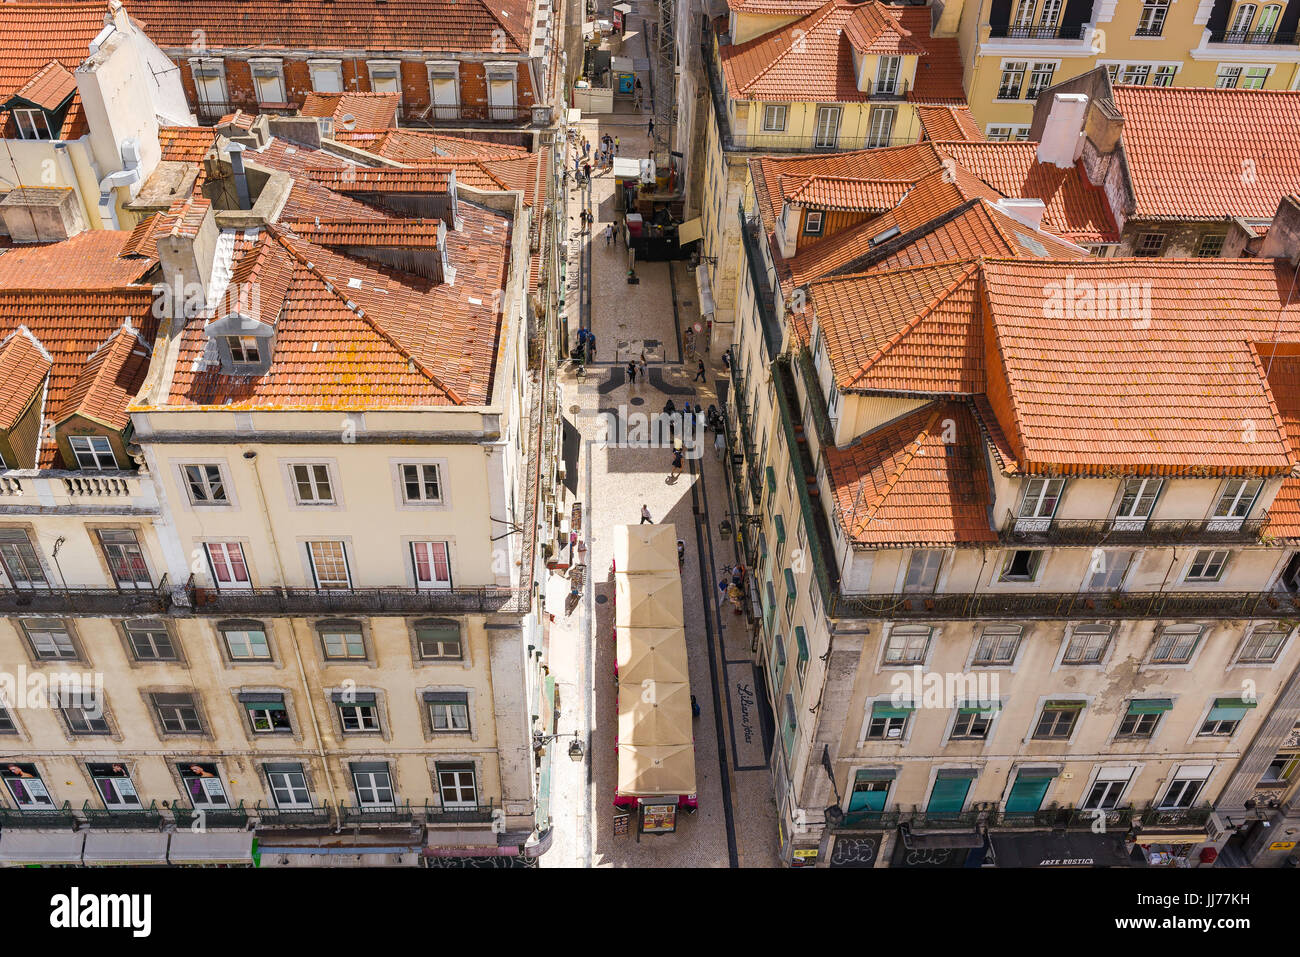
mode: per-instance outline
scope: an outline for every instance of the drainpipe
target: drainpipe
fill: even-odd
[[[135,138],[129,138],[121,144],[121,154],[124,165],[124,169],[111,173],[100,181],[99,213],[102,220],[111,224],[111,228],[115,230],[121,229],[116,207],[114,191],[119,187],[132,185],[141,179],[139,143]]]

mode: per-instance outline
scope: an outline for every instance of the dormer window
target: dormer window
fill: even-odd
[[[54,136],[50,129],[46,113],[41,109],[23,108],[12,111],[20,139],[33,140],[53,140]]]
[[[817,236],[821,235],[823,230],[823,221],[824,215],[822,211],[812,210],[805,211],[804,226],[804,232],[806,235]]]
[[[880,56],[878,63],[876,82],[876,93],[881,94],[892,94],[898,92],[898,86],[901,69],[902,58],[898,56]]]
[[[101,436],[72,436],[68,440],[78,466],[81,470],[115,470],[119,467],[108,438]]]
[[[260,345],[258,338],[254,336],[227,336],[226,340],[231,352],[232,361],[237,364],[260,364],[262,360]]]

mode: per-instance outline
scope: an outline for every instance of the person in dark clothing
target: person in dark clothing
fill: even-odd
[[[583,162],[583,168],[584,180],[588,183],[590,183],[592,168],[590,162]]]
[[[637,368],[635,362],[629,361],[627,368],[630,384],[635,385],[636,381]]]
[[[706,370],[704,362],[700,360],[697,367],[697,371],[694,377],[693,381],[705,381],[706,377]]]
[[[674,450],[672,466],[672,478],[678,477],[681,472],[683,464],[683,455],[681,450]]]

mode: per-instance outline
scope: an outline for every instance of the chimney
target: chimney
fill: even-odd
[[[1063,168],[1073,166],[1083,151],[1084,128],[1089,100],[1088,95],[1077,93],[1071,94],[1059,93],[1054,95],[1050,113],[1044,127],[1037,154],[1039,162]]]
[[[69,187],[19,187],[9,191],[0,202],[0,216],[11,239],[16,243],[41,243],[62,241],[85,231],[87,227],[75,191]]]
[[[167,215],[178,216],[171,230],[157,236],[157,250],[164,289],[155,287],[155,291],[169,306],[166,315],[175,321],[173,332],[178,331],[183,322],[203,309],[210,289],[219,234],[210,202],[206,200],[188,200],[181,209],[179,203]]]
[[[231,143],[228,148],[239,206],[242,211],[251,209],[251,200],[246,173],[242,157],[245,147],[237,143]]]
[[[1300,261],[1300,196],[1290,195],[1282,198],[1274,218],[1262,240],[1258,254],[1259,258],[1286,259],[1293,263]]]
[[[799,209],[786,202],[783,205],[781,218],[776,233],[779,248],[783,257],[788,258],[794,256],[797,249],[797,240],[800,218]]]
[[[1040,228],[1042,219],[1045,212],[1045,202],[1039,199],[1014,199],[1005,197],[998,200],[995,205],[998,210],[1027,226],[1036,230]]]

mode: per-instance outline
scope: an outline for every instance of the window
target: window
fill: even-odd
[[[798,730],[797,708],[792,694],[787,694],[784,699],[782,722],[781,726],[784,751],[788,759],[793,758],[793,750]]]
[[[1156,67],[1152,82],[1152,86],[1163,87],[1172,86],[1177,71],[1177,67],[1172,65],[1162,65]]]
[[[950,739],[959,740],[965,739],[976,740],[985,740],[989,732],[995,712],[993,708],[967,707],[959,708],[954,721]]]
[[[176,765],[185,792],[194,808],[229,808],[229,802],[221,781],[215,764],[181,763]]]
[[[1257,8],[1256,4],[1244,3],[1238,6],[1230,28],[1230,34],[1243,35],[1249,30]]]
[[[1180,767],[1176,773],[1159,804],[1159,808],[1165,810],[1184,809],[1192,807],[1202,788],[1208,775],[1201,771]]]
[[[1111,592],[1120,590],[1129,567],[1136,553],[1132,550],[1103,550],[1099,548],[1093,550],[1084,585],[1086,591]]]
[[[218,59],[209,60],[190,60],[191,72],[195,83],[197,99],[201,113],[220,115],[218,111],[225,111],[227,96],[224,75],[224,62]]]
[[[1044,29],[1054,27],[1058,24],[1062,7],[1063,0],[1043,0],[1039,23]],[[1051,33],[1046,33],[1045,36],[1051,36]]]
[[[1073,701],[1047,701],[1032,734],[1034,740],[1068,740],[1072,734],[1084,707],[1083,702]]]
[[[1261,785],[1285,784],[1293,779],[1300,768],[1300,754],[1293,752],[1279,752],[1272,760],[1260,780]]]
[[[1237,659],[1241,663],[1258,663],[1263,664],[1275,662],[1289,634],[1289,628],[1283,625],[1268,624],[1255,627],[1242,643]]]
[[[856,770],[854,782],[847,811],[857,820],[879,820],[878,815],[885,810],[888,794],[894,778],[894,771],[868,770]]]
[[[283,78],[281,61],[277,59],[251,59],[249,62],[258,105],[281,105],[286,103],[285,87]]]
[[[101,436],[73,436],[68,439],[78,467],[84,470],[115,470],[119,467],[108,438]]]
[[[1043,518],[1050,519],[1054,513],[1060,498],[1064,484],[1064,479],[1048,479],[1037,478],[1026,481],[1019,514],[1020,518]]]
[[[899,92],[899,77],[901,68],[902,58],[898,56],[879,56],[878,61],[874,92],[880,94],[893,94]]]
[[[49,619],[33,619],[21,621],[31,646],[36,660],[75,660],[79,658],[79,654],[68,627],[63,621]]]
[[[198,505],[225,505],[229,502],[219,465],[185,465],[183,470],[192,503]]]
[[[100,529],[97,534],[114,581],[119,588],[152,588],[152,580],[142,551],[139,545],[134,531],[127,529]]]
[[[1195,254],[1199,258],[1216,258],[1221,256],[1226,238],[1226,234],[1210,234],[1202,237]]]
[[[126,767],[122,764],[104,764],[90,763],[87,767],[101,799],[108,810],[141,808],[142,804]]]
[[[442,503],[440,468],[437,464],[405,464],[400,467],[402,472],[404,501],[408,503]]]
[[[1108,624],[1080,624],[1073,626],[1062,659],[1062,664],[1095,664],[1104,660],[1114,628]]]
[[[784,641],[782,636],[778,634],[774,638],[769,656],[769,664],[772,674],[772,688],[774,693],[779,694],[783,685],[785,671],[787,664],[787,658],[784,647]]]
[[[1161,36],[1168,9],[1169,0],[1145,0],[1140,17],[1139,24],[1136,32],[1138,36]]]
[[[791,623],[793,611],[797,600],[797,584],[791,569],[785,568],[784,575],[786,588],[785,607],[787,619],[787,623]]]
[[[451,580],[448,542],[412,542],[410,545],[416,584],[419,589],[450,589],[452,584]]]
[[[1002,64],[1002,74],[997,99],[1008,99],[1017,100],[1021,98],[1021,89],[1023,85],[1024,77],[1028,65],[1026,61],[1009,61]]]
[[[362,627],[359,622],[344,620],[333,620],[318,623],[317,626],[326,659],[366,659],[366,652]]]
[[[896,119],[896,110],[892,107],[871,107],[869,119],[869,130],[866,142],[867,148],[875,148],[886,147],[891,144],[892,134]]]
[[[209,542],[204,545],[214,583],[220,589],[251,589],[251,582],[246,562],[243,555],[241,543],[236,542]]]
[[[1220,580],[1230,555],[1229,550],[1198,550],[1189,565],[1184,580],[1188,582],[1216,582]]]
[[[459,65],[454,60],[429,64],[429,73],[434,111],[433,119],[459,119]]]
[[[786,129],[787,119],[787,104],[780,104],[770,103],[765,105],[763,121],[763,130],[771,132],[781,132]]]
[[[1153,664],[1184,664],[1189,662],[1198,644],[1203,631],[1203,626],[1196,624],[1174,624],[1162,628],[1155,642],[1150,659]]]
[[[1023,632],[1022,625],[987,625],[983,630],[977,643],[972,664],[988,666],[1009,666],[1014,663]]]
[[[1267,42],[1271,37],[1280,17],[1282,6],[1274,4],[1263,7],[1253,30],[1251,39],[1255,42]]]
[[[231,353],[232,362],[238,364],[259,364],[261,360],[259,339],[254,336],[226,336],[226,341]]]
[[[448,619],[425,619],[414,622],[414,627],[417,653],[420,660],[432,660],[443,659],[458,660],[463,658],[463,653],[460,626],[456,621]]]
[[[516,66],[513,62],[495,66],[491,64],[486,64],[488,85],[489,117],[493,119],[513,119],[517,109],[515,82],[516,78]]]
[[[222,635],[230,658],[235,661],[270,660],[272,656],[265,630],[261,622],[255,621],[230,621],[219,623],[218,629]]]
[[[842,112],[841,108],[837,106],[819,106],[817,114],[814,142],[814,146],[818,148],[835,148],[838,142],[838,135]]]
[[[1271,70],[1267,67],[1252,67],[1246,69],[1241,85],[1242,89],[1263,89],[1270,74]]]
[[[0,766],[0,774],[16,806],[21,809],[49,809],[54,807],[54,803],[39,774],[33,764],[8,763]]]
[[[1041,566],[1042,550],[1017,550],[1008,553],[1000,577],[1000,581],[1007,582],[1030,582],[1034,581]]]
[[[1121,83],[1131,85],[1146,85],[1151,69],[1150,65],[1142,64],[1129,64],[1124,66]]]
[[[1152,738],[1162,715],[1167,711],[1172,709],[1172,699],[1136,699],[1131,701],[1117,732],[1117,737],[1140,738]]]
[[[339,541],[307,542],[309,556],[316,587],[320,589],[350,589],[350,577],[346,557],[344,543]]]
[[[1083,809],[1097,810],[1110,810],[1118,807],[1132,774],[1129,768],[1101,768],[1082,805]]]
[[[269,789],[275,806],[279,809],[298,809],[311,807],[311,798],[302,764],[294,763],[266,764],[265,769]]]
[[[1137,257],[1159,257],[1163,251],[1166,236],[1162,233],[1146,232],[1139,234],[1134,246],[1133,255]]]
[[[62,713],[70,732],[74,734],[110,734],[111,730],[104,714],[102,697],[94,693],[75,691],[63,691],[58,696],[59,709]]]
[[[380,723],[375,693],[349,692],[334,693],[332,699],[337,709],[342,729],[346,733],[380,732]]]
[[[12,112],[18,131],[20,139],[29,140],[51,140],[55,138],[50,128],[47,115],[43,110],[27,108],[15,108]]]
[[[797,625],[794,630],[797,652],[796,671],[801,683],[804,679],[810,655],[804,628]]]
[[[1020,0],[1017,6],[1015,17],[1013,21],[1013,26],[1019,28],[1028,28],[1032,23],[1037,0]]]
[[[909,706],[896,706],[887,701],[873,704],[867,735],[868,740],[897,740],[902,738],[913,709]]]
[[[1232,518],[1243,519],[1248,516],[1261,489],[1263,482],[1259,479],[1230,479],[1225,484],[1212,513],[1213,518]]]
[[[334,504],[329,468],[326,464],[297,464],[290,467],[297,503],[303,505]]]
[[[457,733],[470,731],[468,694],[464,692],[426,692],[423,697],[430,716],[430,727],[436,733]]]
[[[938,816],[959,814],[964,807],[975,772],[954,770],[938,770],[926,807],[926,814]]]
[[[163,621],[155,619],[126,620],[123,625],[132,654],[136,661],[178,661],[179,657]]]
[[[309,62],[309,66],[312,88],[315,92],[326,93],[343,93],[341,62],[334,60],[314,60]]]
[[[400,93],[399,69],[400,65],[395,61],[374,61],[367,64],[370,76],[371,92],[391,93],[395,92]]]
[[[247,715],[252,733],[261,734],[291,733],[292,729],[283,694],[273,693],[240,693],[239,700]]]
[[[21,589],[47,588],[49,584],[40,560],[25,530],[13,528],[0,529],[0,562],[13,588]]]
[[[1142,529],[1150,517],[1162,486],[1162,479],[1140,478],[1126,479],[1121,488],[1120,502],[1114,520],[1116,529],[1126,531]]]
[[[358,805],[364,808],[392,808],[395,804],[395,794],[390,773],[386,764],[352,764],[351,769]]]
[[[475,768],[471,763],[440,763],[435,765],[440,800],[443,808],[465,808],[476,807],[478,803]]]
[[[1240,723],[1245,717],[1250,709],[1256,706],[1256,701],[1237,698],[1217,698],[1206,716],[1198,733],[1198,737],[1230,737],[1235,734]]]
[[[17,734],[17,726],[12,716],[6,707],[0,706],[0,734]]]
[[[1052,84],[1056,64],[1052,62],[1035,62],[1031,73],[1025,99],[1036,99],[1040,93]]]
[[[986,138],[992,142],[1024,141],[1028,139],[1029,129],[1028,125],[989,125],[986,130]]]
[[[804,218],[804,235],[821,235],[823,227],[823,212],[816,210],[806,210]]]
[[[911,593],[929,593],[934,591],[944,555],[943,550],[918,550],[912,550],[903,584],[903,591]]]
[[[921,664],[925,661],[932,630],[928,625],[895,625],[890,630],[886,645],[884,659],[886,664]]]
[[[151,695],[153,707],[158,718],[163,732],[167,734],[202,734],[204,730],[193,696],[189,694],[167,694],[160,693]]]
[[[1216,77],[1216,88],[1227,89],[1231,89],[1236,88],[1242,73],[1242,67],[1227,67],[1221,66]]]

